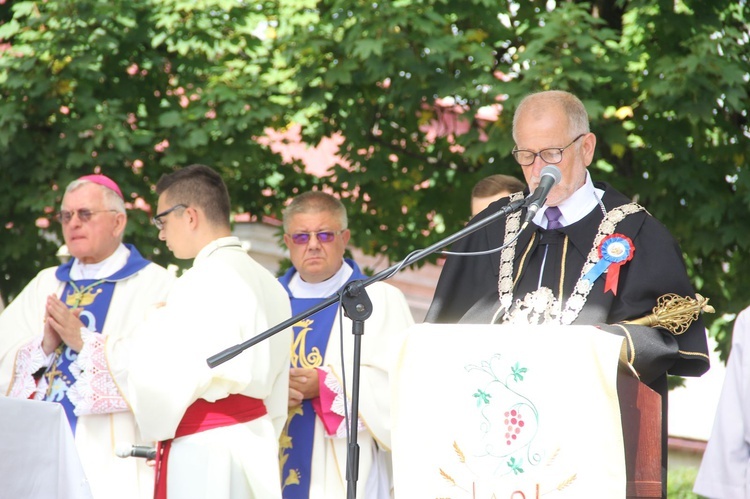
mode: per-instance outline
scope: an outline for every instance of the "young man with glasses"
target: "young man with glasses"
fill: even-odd
[[[94,498],[151,498],[153,491],[153,470],[142,460],[124,460],[116,456],[115,447],[119,443],[146,444],[136,425],[132,412],[121,396],[110,371],[102,368],[106,363],[102,346],[105,338],[127,338],[155,305],[163,301],[174,278],[167,270],[143,258],[134,246],[122,242],[127,219],[123,195],[116,183],[106,176],[97,174],[80,177],[67,186],[57,218],[61,222],[63,237],[72,258],[65,264],[41,271],[8,306],[0,316],[0,395],[56,402],[63,406],[75,438],[77,449]]]
[[[594,159],[596,137],[589,129],[588,115],[580,100],[569,92],[548,91],[529,95],[520,102],[513,119],[514,156],[519,163],[530,193],[539,185],[542,169],[549,164],[557,165],[561,173],[561,181],[551,189],[544,205],[535,215],[527,229],[519,232],[521,211],[493,223],[457,243],[451,251],[470,253],[508,246],[502,250],[479,256],[449,256],[442,271],[426,321],[440,323],[503,323],[524,322],[526,317],[550,318],[547,323],[565,325],[576,324],[595,325],[603,330],[626,338],[628,359],[643,381],[662,395],[664,407],[663,420],[666,424],[667,373],[697,377],[709,368],[705,328],[699,316],[682,334],[674,334],[665,329],[624,323],[651,314],[659,298],[667,294],[692,297],[696,294],[688,277],[680,248],[666,228],[641,207],[605,183],[593,182],[587,169]],[[477,219],[487,216],[509,202],[506,197]],[[547,304],[541,314],[537,308],[541,302]]]
[[[112,357],[119,362],[127,362],[127,351],[133,352],[128,368],[118,378],[144,435],[159,442],[156,460],[156,498],[219,498],[272,499],[281,497],[277,459],[281,431],[286,419],[290,331],[284,331],[248,349],[238,356],[212,369],[207,364],[207,358],[249,339],[290,318],[290,306],[284,290],[272,274],[249,256],[238,238],[230,233],[230,199],[223,178],[209,166],[195,164],[162,177],[157,184],[158,202],[154,223],[159,230],[159,236],[178,259],[192,259],[192,266],[177,279],[162,307],[153,313],[126,343],[107,345]]]
[[[333,305],[296,324],[291,349],[291,366],[289,382],[289,413],[280,451],[283,499],[344,499],[347,495],[347,448],[342,379],[342,365],[347,369],[346,374],[350,381],[354,346],[350,319],[339,317],[338,307]],[[360,449],[357,486],[357,497],[376,499],[391,497],[390,430],[390,364],[406,329],[414,323],[403,293],[391,285],[379,282],[366,287],[374,312],[365,322],[365,346],[362,350],[358,442]],[[280,280],[287,291],[294,315],[301,313],[337,293],[350,281],[365,278],[356,263],[344,255],[350,236],[345,208],[337,198],[323,192],[307,192],[296,197],[283,212],[284,239],[293,265]]]

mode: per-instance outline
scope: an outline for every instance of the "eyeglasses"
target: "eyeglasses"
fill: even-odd
[[[175,210],[179,208],[187,208],[188,206],[184,204],[177,204],[166,210],[152,217],[151,221],[158,230],[162,230],[164,227],[164,221],[161,219],[166,216]]]
[[[91,210],[83,208],[84,209],[80,209],[72,211],[62,210],[56,214],[56,219],[64,225],[68,224],[72,219],[74,215],[77,215],[80,221],[83,223],[89,222],[91,220],[92,216],[98,213],[109,212],[117,212],[118,210],[111,209],[103,210]]]
[[[563,151],[569,147],[587,133],[579,135],[563,148],[548,148],[540,150],[538,153],[528,150],[513,149],[512,154],[520,166],[528,166],[532,164],[538,155],[544,162],[551,164],[557,164],[561,162],[563,158]]]
[[[336,235],[341,234],[345,230],[340,230],[338,231],[324,231],[304,233],[305,232],[291,234],[290,236],[294,244],[303,245],[309,243],[311,236],[315,236],[320,243],[329,243],[334,241]]]

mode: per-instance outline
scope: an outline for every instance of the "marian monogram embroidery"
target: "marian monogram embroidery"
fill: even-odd
[[[323,359],[320,351],[317,346],[312,347],[308,353],[306,349],[306,344],[307,334],[313,330],[312,326],[315,321],[309,318],[300,321],[292,327],[297,330],[295,333],[291,351],[290,361],[293,366],[304,368],[316,368],[322,365]]]

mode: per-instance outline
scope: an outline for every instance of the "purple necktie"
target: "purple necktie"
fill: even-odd
[[[561,216],[561,210],[557,207],[553,206],[551,207],[547,207],[544,213],[544,215],[548,222],[547,229],[558,229],[563,227],[562,223],[559,220]]]

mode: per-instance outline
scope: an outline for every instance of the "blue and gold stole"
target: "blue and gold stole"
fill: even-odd
[[[60,298],[70,309],[78,308],[82,310],[79,317],[85,327],[90,331],[100,333],[103,329],[116,284],[133,276],[151,262],[144,259],[132,245],[126,245],[130,251],[130,255],[124,267],[105,279],[94,279],[72,280],[70,276],[73,259],[58,267],[55,278],[66,283]],[[62,342],[56,350],[54,360],[44,375],[48,383],[47,391],[44,400],[62,404],[74,435],[77,423],[74,404],[68,399],[67,391],[76,381],[76,376],[70,369],[79,354]]]
[[[307,499],[309,495],[312,465],[312,454],[315,431],[316,415],[312,406],[312,400],[304,400],[301,405],[290,409],[280,443],[280,460],[282,487],[282,495],[284,499]],[[293,325],[294,338],[291,351],[291,367],[316,368],[323,365],[329,338],[338,309],[334,304]],[[295,298],[287,286],[296,271],[293,267],[279,280],[289,293],[293,315],[297,315],[322,302],[327,298]],[[366,278],[352,260],[345,259],[354,271],[348,281]]]

